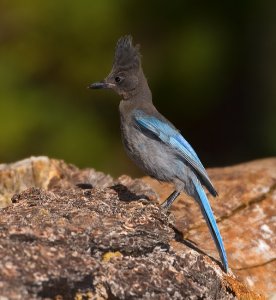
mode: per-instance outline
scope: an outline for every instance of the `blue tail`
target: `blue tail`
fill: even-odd
[[[195,179],[192,179],[197,195],[196,199],[200,206],[203,215],[205,219],[211,233],[213,239],[215,243],[221,259],[225,271],[226,273],[228,269],[228,265],[227,258],[223,242],[218,228],[210,205],[208,199],[202,186],[198,180],[199,179],[193,178]]]

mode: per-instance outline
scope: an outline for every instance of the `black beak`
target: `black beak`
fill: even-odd
[[[115,86],[115,84],[109,83],[102,81],[103,82],[98,82],[90,84],[87,88],[92,89],[109,89]]]

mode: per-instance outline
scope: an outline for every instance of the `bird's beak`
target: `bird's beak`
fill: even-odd
[[[99,82],[93,83],[88,86],[89,89],[109,89],[115,87],[115,84],[106,82],[104,81]]]

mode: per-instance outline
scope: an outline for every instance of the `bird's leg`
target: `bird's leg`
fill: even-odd
[[[166,209],[169,209],[172,204],[176,198],[180,195],[180,192],[176,191],[175,191],[161,204],[161,208],[162,207]]]

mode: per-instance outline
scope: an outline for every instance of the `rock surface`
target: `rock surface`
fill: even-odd
[[[213,258],[218,258],[208,231],[194,202],[183,195],[170,214],[163,210],[155,203],[160,199],[165,198],[170,191],[170,186],[165,184],[161,185],[149,178],[133,180],[127,176],[123,176],[116,180],[92,169],[80,170],[61,161],[48,159],[47,156],[27,159],[11,165],[0,165],[0,203],[2,207],[10,205],[0,211],[0,299],[41,299],[45,298],[68,299],[252,299],[264,299],[261,295],[272,296],[275,291],[275,205],[276,160],[264,160],[233,167],[208,170],[221,196],[212,202],[226,246],[231,267],[235,275],[230,271],[228,275],[222,272],[218,262]],[[251,291],[248,286],[256,291]]]
[[[262,292],[268,297],[276,297],[276,159],[264,159],[230,167],[211,169],[207,170],[219,193],[219,197],[213,198],[208,195],[222,235],[228,257],[230,267],[234,273],[236,275],[253,290]],[[175,227],[181,233],[183,237],[196,243],[197,247],[212,256],[218,259],[218,255],[207,228],[199,210],[192,199],[183,194],[178,201],[173,206],[171,211],[175,216]],[[152,186],[153,190],[159,194],[161,199],[165,198],[172,192],[172,187],[167,184],[161,184],[151,178],[145,177],[144,181]]]

